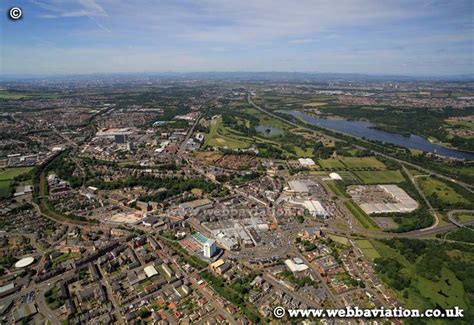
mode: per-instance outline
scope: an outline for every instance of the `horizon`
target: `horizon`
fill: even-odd
[[[93,78],[105,78],[114,77],[123,78],[127,77],[170,78],[181,78],[198,76],[204,80],[209,79],[214,76],[218,79],[245,79],[245,77],[251,78],[257,80],[262,80],[281,77],[285,74],[290,79],[295,81],[310,78],[320,79],[322,81],[330,81],[338,78],[344,81],[369,81],[373,80],[382,81],[398,81],[402,82],[407,81],[456,81],[465,82],[474,81],[474,73],[443,75],[418,75],[354,73],[334,72],[276,71],[152,71],[148,72],[108,72],[86,73],[52,74],[22,74],[0,75],[0,82],[17,81],[26,81],[39,79],[46,80],[60,79]]]
[[[284,0],[274,1],[267,0],[238,2],[209,0],[197,1],[173,1],[165,0],[152,4],[143,0],[136,1],[132,4],[116,0],[7,0],[2,3],[0,9],[7,13],[10,7],[19,6],[23,12],[22,20],[10,21],[5,14],[1,20],[1,50],[0,73],[4,76],[58,76],[99,74],[218,73],[241,72],[250,73],[277,72],[287,73],[358,74],[374,76],[445,77],[474,74],[473,55],[474,26],[472,19],[474,4],[470,1],[383,1],[364,0],[356,1],[304,1],[293,3]]]

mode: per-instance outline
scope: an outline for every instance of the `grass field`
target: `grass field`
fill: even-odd
[[[373,169],[380,170],[385,169],[385,165],[374,157],[341,157],[335,158],[325,159],[319,160],[319,164],[322,168],[333,169]]]
[[[360,183],[360,179],[353,174],[352,172],[348,171],[338,171],[337,173],[342,177],[344,181],[350,182],[353,183],[358,184]]]
[[[211,126],[209,134],[206,134],[205,145],[215,147],[226,147],[230,149],[239,149],[248,148],[250,145],[250,143],[245,141],[247,139],[238,134],[234,131],[224,127],[222,123],[222,117],[217,119],[213,120]]]
[[[349,197],[344,189],[344,183],[340,181],[330,181],[332,182],[327,182],[327,184],[330,189],[335,195],[345,197]]]
[[[357,240],[355,241],[357,245],[362,251],[365,256],[370,259],[373,260],[376,258],[381,257],[377,250],[374,247],[369,240]]]
[[[461,222],[466,222],[472,220],[474,220],[474,214],[459,214],[461,215],[456,215],[456,217],[455,218]]]
[[[305,107],[319,107],[327,105],[327,103],[323,102],[309,102],[311,103],[306,103],[302,105]]]
[[[333,169],[344,169],[345,167],[345,166],[340,160],[336,159],[322,159],[324,160],[319,160],[319,164],[322,168]]]
[[[410,286],[406,290],[408,295],[404,297],[401,291],[393,290],[399,300],[404,302],[405,308],[419,308],[421,309],[432,308],[438,304],[441,308],[452,308],[455,306],[465,309],[467,307],[466,300],[466,295],[461,281],[457,279],[454,273],[446,267],[443,266],[441,270],[441,277],[437,282],[426,278],[420,275],[416,268],[416,263],[411,263],[403,256],[399,252],[379,241],[371,241],[371,243],[378,253],[385,258],[391,258],[397,260],[402,266],[399,273],[409,276],[412,280]]]
[[[0,99],[13,100],[17,100],[26,97],[26,95],[21,93],[12,92],[7,90],[1,89],[0,92]]]
[[[428,198],[435,199],[447,204],[451,205],[460,204],[469,204],[469,200],[464,197],[447,184],[443,182],[432,177],[423,177],[418,179],[418,183],[422,191],[426,194]]]
[[[10,180],[17,176],[30,171],[34,168],[32,167],[18,167],[16,168],[8,168],[3,171],[0,172],[0,181],[9,180]]]
[[[360,168],[362,168],[384,169],[385,165],[374,157],[345,157],[340,159],[344,165],[351,169]]]
[[[354,174],[365,184],[378,184],[397,183],[401,183],[405,181],[404,177],[399,170],[386,170],[382,171],[354,171]]]
[[[356,203],[351,200],[344,202],[344,204],[354,216],[357,220],[364,228],[373,230],[378,228],[377,224],[362,210],[358,207]]]
[[[350,245],[349,240],[345,237],[329,234],[328,237],[335,242],[340,244],[343,245],[348,246]]]
[[[10,184],[12,179],[19,175],[26,173],[32,170],[34,168],[32,167],[19,167],[17,168],[8,168],[0,172],[0,197],[6,197],[9,193]]]

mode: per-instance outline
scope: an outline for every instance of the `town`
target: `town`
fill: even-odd
[[[429,81],[254,81],[145,78],[141,80],[125,78],[118,80],[67,81],[9,81],[0,83],[0,243],[0,323],[71,324],[255,324],[279,322],[272,313],[277,306],[289,309],[324,308],[464,308],[466,325],[474,320],[473,259],[474,192],[473,153],[474,86],[472,82],[456,83]],[[373,140],[370,135],[362,136],[330,126],[324,122],[373,123],[366,130],[391,134],[395,140],[409,133],[419,137],[435,148],[402,146],[388,138]],[[402,323],[404,319],[322,319],[320,324]],[[394,115],[398,120],[431,121],[417,128],[407,122],[397,128],[384,120]],[[366,122],[360,119],[360,111],[373,113]]]

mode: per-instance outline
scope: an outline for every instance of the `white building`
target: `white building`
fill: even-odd
[[[315,162],[310,158],[299,158],[298,160],[301,166],[306,167],[314,166],[315,164]]]
[[[203,244],[203,253],[204,257],[209,258],[210,258],[216,253],[217,249],[216,245],[215,240],[209,240]]]
[[[312,216],[317,217],[317,216],[324,217],[328,217],[329,215],[328,213],[319,201],[315,200],[305,200],[303,204],[304,206]]]
[[[333,172],[329,174],[330,179],[335,180],[342,180],[342,177],[337,173]]]

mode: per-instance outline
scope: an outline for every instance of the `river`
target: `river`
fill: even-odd
[[[374,129],[372,123],[365,121],[351,121],[339,119],[323,119],[298,111],[288,111],[280,110],[279,112],[291,115],[299,118],[305,121],[309,124],[320,127],[330,129],[348,134],[358,137],[385,142],[412,149],[422,150],[420,151],[435,153],[447,157],[464,159],[469,160],[474,160],[474,153],[466,152],[447,148],[443,146],[432,143],[421,137],[414,135],[407,137],[402,135]]]

